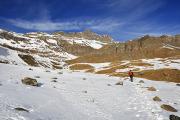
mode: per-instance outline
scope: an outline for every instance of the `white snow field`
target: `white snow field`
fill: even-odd
[[[104,75],[98,75],[90,73],[77,72],[73,72],[68,70],[57,70],[47,69],[40,67],[30,67],[25,65],[17,66],[19,65],[5,64],[0,64],[0,120],[167,120],[170,114],[180,115],[180,87],[173,83],[146,80],[139,78],[135,78],[135,82],[131,83],[129,80],[125,80],[126,78],[111,77]],[[42,84],[40,87],[29,86],[21,83],[21,79],[25,77],[30,77],[35,78],[35,76],[39,76],[41,78],[36,78],[38,82]],[[160,108],[160,104],[168,104],[176,108],[179,112],[174,113],[166,111]],[[162,100],[161,102],[156,102],[151,99],[155,96],[159,96]],[[158,90],[153,92],[149,91],[144,87],[149,87],[153,86]],[[13,108],[20,107],[29,110],[29,112],[18,111]],[[124,80],[124,86],[115,85],[117,82],[123,80]],[[138,84],[139,80],[144,80],[145,83]],[[51,82],[55,76],[57,82]],[[29,70],[31,68],[34,70]]]

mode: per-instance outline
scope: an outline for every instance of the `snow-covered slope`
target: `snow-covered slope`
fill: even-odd
[[[0,47],[1,51],[0,52],[3,53],[5,50],[7,53],[7,55],[1,54],[0,56],[0,60],[4,63],[5,62],[11,64],[18,64],[16,65],[26,64],[24,61],[23,63],[19,56],[20,55],[25,55],[32,56],[35,60],[36,62],[40,63],[39,66],[44,66],[52,68],[52,62],[59,63],[57,64],[62,64],[61,66],[65,63],[62,63],[66,60],[73,59],[77,57],[65,51],[57,44],[57,40],[53,39],[51,39],[43,40],[37,37],[42,37],[42,35],[50,37],[52,37],[51,35],[43,33],[39,34],[31,33],[32,35],[37,36],[33,38],[31,35],[31,37],[16,33],[2,30],[0,32],[1,33],[0,42]]]
[[[90,40],[82,38],[80,38],[74,37],[76,38],[68,37],[61,37],[61,39],[66,40],[68,43],[73,44],[78,44],[84,46],[89,46],[95,49],[99,49],[103,47],[103,45],[108,44],[100,41],[94,40]]]
[[[50,34],[41,32],[33,32],[25,34],[21,34],[13,32],[9,32],[4,30],[1,30],[0,33],[0,46],[6,47],[14,50],[32,54],[35,54],[41,56],[59,56],[56,58],[62,61],[76,58],[76,56],[72,55],[72,53],[65,50],[63,44],[61,44],[61,41],[66,41],[69,45],[77,44],[84,47],[84,46],[90,47],[93,49],[99,49],[108,43],[96,40],[86,39],[82,37],[70,37],[64,36],[59,34],[59,35]]]
[[[152,59],[141,59],[143,63],[148,63],[153,66],[143,66],[143,65],[141,66],[131,65],[127,68],[117,70],[117,72],[128,72],[129,70],[133,70],[138,69],[138,71],[145,70],[155,70],[168,68],[171,69],[176,69],[180,70],[180,59],[176,59],[172,60],[174,59],[162,58],[164,59],[160,58],[156,58]],[[129,61],[127,60],[122,62],[125,62],[120,65],[125,65],[132,62]]]
[[[59,40],[64,40],[72,45],[77,44],[81,46],[87,46],[93,48],[93,50],[99,49],[108,43],[92,39],[86,39],[82,37],[72,37],[60,35],[50,34],[39,32],[37,33],[19,34],[12,32],[8,32],[0,29],[1,36],[0,37],[0,115],[0,120],[121,120],[168,120],[169,114],[174,114],[180,116],[180,87],[174,83],[163,82],[147,80],[142,78],[135,78],[134,82],[130,82],[127,77],[116,77],[91,73],[84,73],[85,70],[79,71],[70,71],[65,61],[66,60],[72,59],[77,57],[64,50],[60,44]],[[101,70],[108,69],[112,67],[117,67],[115,73],[116,72],[125,72],[125,73],[131,69],[146,70],[153,70],[167,68],[180,70],[179,59],[168,58],[166,59],[155,58],[157,59],[141,59],[139,63],[152,64],[148,66],[138,65],[137,64],[138,59],[134,65],[132,61],[124,60],[126,61],[120,61],[100,63],[80,63],[91,65],[94,71],[95,72]],[[25,77],[35,78],[38,81],[39,87],[24,85],[21,80]],[[163,104],[170,105],[179,111],[174,113],[163,110],[160,106]],[[153,101],[153,97],[158,96],[163,100],[160,102]],[[153,86],[158,90],[156,91],[148,91],[147,88]],[[123,86],[119,85],[115,85],[118,81],[123,82]],[[138,83],[141,79],[146,83]],[[30,64],[35,63],[37,63],[36,67]],[[178,49],[171,46],[167,46],[173,49]],[[120,65],[129,67],[118,67]],[[18,110],[14,108],[22,108]],[[26,112],[22,110],[26,108]]]
[[[26,65],[26,63],[21,59],[20,58],[18,55],[18,52],[13,50],[7,49],[9,48],[0,47],[0,61],[4,62],[2,61],[6,62],[5,61],[9,63],[7,64],[21,65]]]
[[[134,83],[129,82],[128,80],[124,81],[124,85],[120,86],[114,85],[119,81],[126,79],[124,78],[110,77],[103,75],[97,75],[89,73],[73,72],[65,70],[61,71],[64,74],[59,74],[60,71],[48,69],[51,72],[46,72],[47,69],[42,68],[31,67],[34,71],[30,71],[28,66],[20,66],[0,64],[0,72],[1,76],[0,81],[1,86],[0,87],[0,119],[17,120],[86,120],[84,119],[93,120],[117,120],[121,119],[126,120],[168,120],[168,116],[173,113],[164,110],[160,108],[160,104],[168,104],[174,107],[178,110],[180,110],[180,91],[179,86],[177,86],[173,83],[156,82],[145,80],[145,83],[139,84],[138,82],[143,79],[136,78]],[[21,79],[25,77],[30,77],[35,78],[35,76],[39,76],[41,78],[37,78],[38,82],[41,83],[41,87],[26,86],[21,83]],[[162,100],[162,102],[156,102],[151,99],[155,96],[159,96]],[[158,90],[154,92],[148,91],[146,87],[151,87],[149,86],[153,86]],[[17,111],[13,109],[19,107],[29,110],[29,112]],[[55,76],[57,78],[56,82],[51,82]],[[180,111],[172,114],[180,115]]]
[[[41,36],[48,38],[47,41],[50,43],[57,44],[57,40],[64,40],[71,44],[78,44],[82,46],[87,46],[91,47],[95,49],[101,49],[99,48],[103,47],[103,45],[107,44],[106,42],[98,41],[99,40],[88,39],[81,37],[69,37],[61,35],[53,35],[45,33],[28,33],[24,36],[27,36],[31,38],[35,38],[37,39],[39,37],[43,37]]]

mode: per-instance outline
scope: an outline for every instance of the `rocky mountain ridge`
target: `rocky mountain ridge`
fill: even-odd
[[[6,47],[26,53],[33,54],[40,54],[44,56],[54,56],[58,57],[59,54],[64,53],[60,56],[63,57],[64,54],[66,57],[68,53],[71,56],[77,56],[80,58],[76,58],[82,62],[106,62],[116,60],[133,59],[154,58],[158,57],[162,58],[171,57],[175,57],[180,55],[180,35],[172,36],[166,36],[154,37],[147,35],[143,37],[133,40],[125,42],[116,42],[110,37],[106,35],[99,35],[91,31],[87,30],[84,32],[74,32],[70,33],[58,32],[50,34],[41,32],[35,32],[23,34],[18,34],[14,32],[9,32],[1,29],[0,34],[0,39],[1,37],[0,45]]]

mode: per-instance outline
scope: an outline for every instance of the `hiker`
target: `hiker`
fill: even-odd
[[[129,77],[130,77],[130,81],[133,82],[133,78],[134,74],[131,69],[128,73]]]

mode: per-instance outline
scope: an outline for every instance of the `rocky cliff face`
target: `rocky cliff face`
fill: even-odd
[[[126,43],[113,43],[105,45],[102,48],[95,51],[89,52],[89,54],[84,55],[74,60],[70,61],[67,62],[71,63],[82,62],[89,63],[87,62],[94,63],[99,62],[97,63],[105,62],[109,62],[121,60],[126,60],[141,59],[158,58],[177,57],[179,58],[180,56],[180,44],[179,46],[180,41],[180,37],[178,36],[165,36],[157,37],[145,36],[143,37],[135,40],[124,42]]]
[[[56,32],[52,34],[55,35],[59,35],[69,37],[74,37],[87,39],[91,40],[95,40],[105,42],[112,42],[113,40],[110,36],[106,35],[99,35],[89,30],[87,30],[83,32],[71,32],[67,33],[63,32]]]
[[[105,46],[104,47],[100,49],[100,54],[102,50],[103,51],[109,54],[117,54],[121,56],[121,58],[126,59],[133,59],[146,58],[163,57],[161,58],[174,56],[179,55],[180,55],[180,37],[178,36],[165,36],[157,37],[145,36],[141,38],[136,40],[128,41],[124,43],[118,43]]]
[[[44,44],[44,50],[40,50],[42,52],[48,49],[51,49],[47,52],[57,51],[55,52],[62,52],[70,54],[77,56],[79,56],[86,61],[88,61],[88,59],[95,59],[99,61],[99,60],[104,59],[103,61],[114,60],[133,59],[152,58],[159,57],[163,58],[167,57],[171,57],[180,55],[180,35],[172,36],[166,36],[154,37],[148,36],[148,35],[138,39],[122,43],[113,41],[112,38],[106,35],[99,35],[91,31],[88,30],[84,32],[74,32],[70,33],[58,32],[51,34],[44,33],[40,32],[35,33],[21,34],[20,35],[12,32],[5,31],[1,31],[0,34],[0,38],[3,39],[9,40],[14,44],[21,45],[21,48],[16,48],[16,50],[18,50],[22,52],[26,52],[37,53],[38,48],[32,49],[27,48],[26,46],[29,46],[33,44],[41,46],[43,46],[39,44]],[[2,45],[9,48],[14,49],[11,45],[7,45],[3,43]],[[34,41],[35,40],[34,44],[32,41]]]

